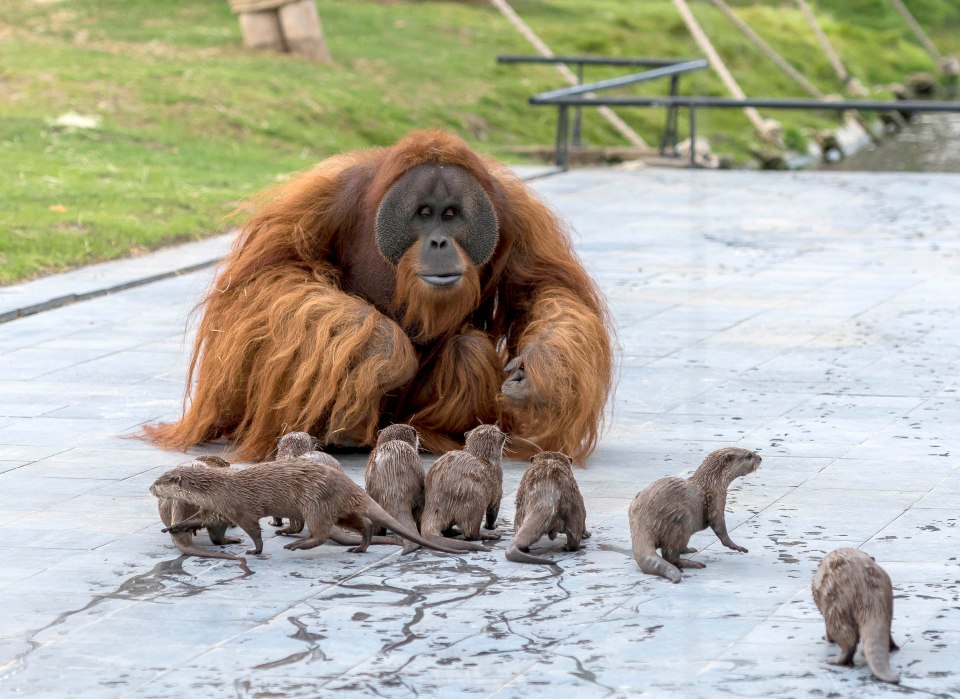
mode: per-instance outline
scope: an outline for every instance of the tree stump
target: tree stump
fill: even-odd
[[[230,0],[231,7],[238,16],[245,46],[254,49],[296,53],[317,62],[330,62],[331,58],[327,49],[320,21],[314,0]]]

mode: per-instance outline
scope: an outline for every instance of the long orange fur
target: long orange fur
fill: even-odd
[[[277,190],[244,227],[205,300],[190,365],[184,416],[177,422],[148,427],[145,433],[160,445],[181,449],[218,436],[233,439],[237,458],[264,459],[282,431],[303,430],[318,435],[324,443],[375,444],[377,430],[385,421],[410,422],[420,429],[425,447],[440,451],[463,443],[463,431],[498,418],[505,428],[547,450],[563,451],[582,463],[597,445],[612,377],[612,352],[608,316],[601,294],[574,254],[567,233],[547,207],[507,168],[474,154],[460,139],[436,130],[412,133],[393,147],[353,152],[329,159]],[[371,244],[375,210],[388,189],[406,170],[423,163],[456,164],[466,169],[489,195],[499,222],[499,240],[493,258],[480,269],[470,264],[456,294],[440,301],[416,281],[409,251],[395,271],[393,305],[382,309],[342,289],[343,255],[354,246]],[[504,363],[521,352],[525,358],[527,380],[541,400],[519,403],[500,397]],[[530,449],[516,441],[518,456]]]

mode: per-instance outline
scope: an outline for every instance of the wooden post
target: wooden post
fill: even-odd
[[[276,11],[272,10],[265,11],[243,12],[238,15],[244,44],[247,48],[280,51],[286,51],[287,47],[285,43]]]
[[[309,59],[321,62],[330,62],[331,58],[327,49],[314,0],[230,0],[231,7],[238,16],[245,47],[296,53]]]
[[[280,28],[289,51],[303,55],[313,60],[326,63],[332,61],[326,46],[316,6],[315,0],[301,0],[281,6],[278,11]]]

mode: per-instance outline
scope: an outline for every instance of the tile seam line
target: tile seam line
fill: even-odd
[[[68,294],[56,297],[37,303],[13,309],[0,314],[0,324],[2,324],[30,316],[119,292],[192,273],[216,265],[224,257],[218,257],[161,273],[139,278],[77,294]]]

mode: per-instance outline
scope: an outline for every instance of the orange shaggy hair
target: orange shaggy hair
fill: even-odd
[[[158,444],[179,449],[222,436],[234,440],[237,458],[264,459],[281,433],[299,429],[319,436],[322,442],[375,445],[377,429],[391,422],[408,422],[419,430],[424,447],[436,452],[463,444],[463,433],[480,423],[498,420],[505,430],[523,438],[513,442],[516,456],[532,451],[525,439],[583,462],[596,446],[611,385],[612,353],[608,316],[601,294],[574,254],[567,234],[551,211],[507,168],[474,154],[460,139],[439,131],[415,132],[392,147],[354,152],[331,158],[279,189],[245,225],[205,300],[189,368],[188,397],[181,420],[148,428],[145,433]],[[479,268],[458,248],[467,270],[456,290],[426,288],[416,277],[416,242],[394,269],[380,254],[373,231],[376,212],[387,191],[408,169],[427,163],[458,165],[467,171],[490,198],[498,224],[498,241],[492,258]],[[528,388],[536,398],[517,402],[500,394],[506,362],[523,354]],[[350,275],[359,271],[392,284],[392,297],[376,305],[358,293]]]

